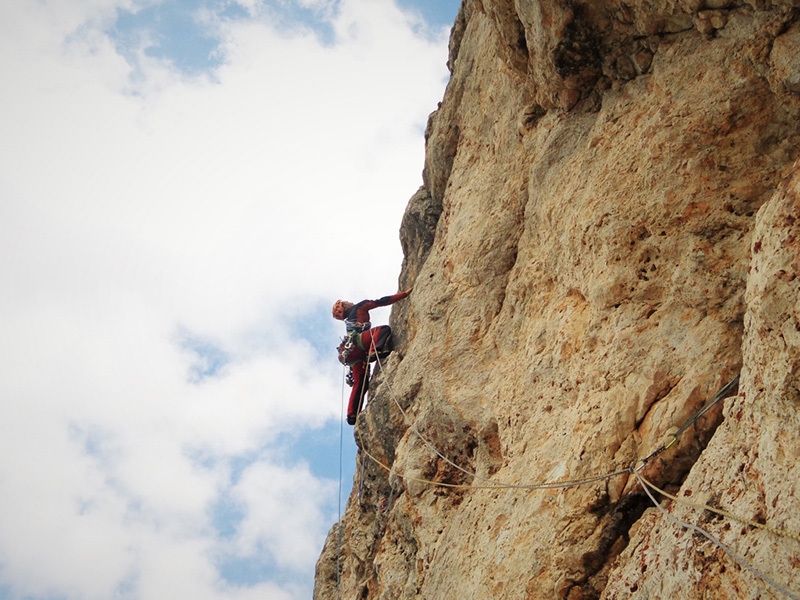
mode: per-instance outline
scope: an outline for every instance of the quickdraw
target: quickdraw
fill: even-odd
[[[355,338],[358,337],[355,332],[351,332],[348,336],[344,337],[337,348],[339,362],[345,365],[350,365],[348,358],[354,347],[356,342]]]
[[[367,350],[364,346],[361,336],[362,331],[353,330],[349,332],[347,336],[343,338],[341,343],[337,348],[339,362],[347,366],[354,364],[358,360],[351,360],[350,356],[354,349],[358,349],[362,353]],[[365,331],[369,328],[362,330]]]
[[[355,323],[354,327],[348,326],[348,332],[340,344],[337,348],[339,362],[348,366],[351,365],[357,360],[350,360],[350,355],[354,348],[364,352],[369,349],[365,347],[360,335],[371,328],[371,322],[364,323]]]

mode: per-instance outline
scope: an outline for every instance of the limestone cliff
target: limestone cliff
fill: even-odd
[[[464,0],[451,34],[449,86],[427,129],[423,187],[411,198],[400,232],[405,254],[399,287],[414,286],[414,294],[392,312],[398,347],[374,379],[371,400],[354,428],[359,450],[356,483],[341,524],[333,527],[317,567],[315,599],[774,598],[800,596],[800,542],[784,532],[800,533],[800,115],[800,3],[796,0]],[[739,386],[675,438],[679,427],[740,372]],[[654,494],[666,510],[659,510],[645,493],[638,474],[678,500]],[[536,484],[596,477],[597,481],[548,490]],[[722,508],[764,529],[688,504]],[[646,462],[641,461],[666,444],[668,448]]]

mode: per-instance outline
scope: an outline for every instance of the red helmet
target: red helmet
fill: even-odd
[[[334,319],[340,320],[344,320],[344,313],[346,309],[351,303],[340,299],[336,301],[333,305],[332,310],[332,315]]]

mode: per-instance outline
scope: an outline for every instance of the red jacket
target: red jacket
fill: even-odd
[[[356,331],[363,331],[371,327],[369,311],[375,308],[380,307],[387,306],[407,297],[410,292],[405,291],[389,296],[385,296],[377,300],[363,300],[353,305],[344,312],[344,319],[347,332]]]

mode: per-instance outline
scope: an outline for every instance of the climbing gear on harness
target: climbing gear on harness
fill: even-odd
[[[343,364],[348,365],[352,364],[349,360],[350,355],[356,345],[356,340],[361,336],[354,333],[351,333],[343,338],[340,344],[337,348],[339,361]]]
[[[358,325],[364,326],[364,330],[349,330],[347,335],[342,340],[340,344],[337,348],[339,361],[343,364],[350,365],[360,360],[365,360],[364,352],[367,356],[371,356],[375,353],[374,340],[369,346],[365,346],[361,333],[370,329],[370,323],[363,323]],[[352,353],[357,349],[357,353],[358,358],[353,360]]]

